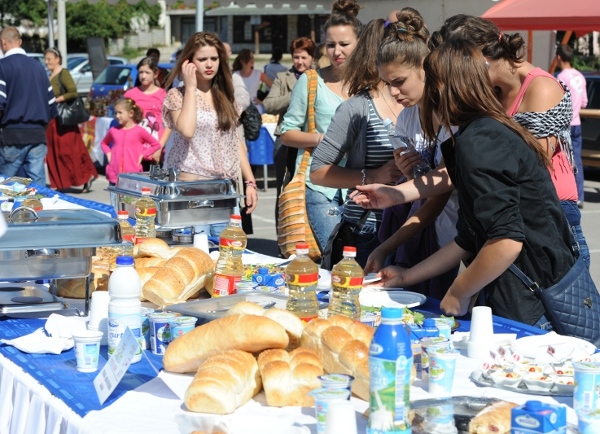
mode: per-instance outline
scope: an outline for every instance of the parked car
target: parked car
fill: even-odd
[[[66,63],[65,67],[68,69],[72,76],[80,96],[88,96],[93,81],[93,77],[89,61],[89,57],[87,53],[73,53],[67,55]],[[127,64],[128,60],[121,57],[111,56],[107,56],[107,59],[110,65],[120,65]]]
[[[593,73],[584,73],[586,79],[588,103],[586,108],[580,113],[582,129],[582,157],[584,166],[593,167],[600,167],[600,71]]]
[[[34,53],[26,52],[27,56],[35,59],[39,61],[42,65],[48,74],[49,74],[49,72],[46,66],[45,61],[44,54],[40,53]]]

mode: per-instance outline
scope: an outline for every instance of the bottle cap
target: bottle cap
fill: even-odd
[[[309,252],[309,247],[307,243],[297,243],[296,246],[296,253],[299,254],[308,254]]]
[[[258,273],[261,274],[267,274],[269,273],[268,268],[264,267],[260,267],[259,269],[258,267]]]
[[[129,217],[129,212],[125,210],[119,210],[117,214],[118,214],[118,218],[125,218],[125,219]]]
[[[344,246],[343,251],[343,256],[354,257],[356,257],[356,247],[350,246]]]
[[[240,220],[242,219],[240,215],[233,214],[230,216],[230,220],[242,221]]]
[[[423,327],[429,328],[427,327],[433,327],[433,328],[437,327],[435,321],[436,320],[432,318],[428,318],[423,321]]]
[[[525,407],[528,411],[539,411],[542,407],[542,402],[540,401],[532,400],[526,402]]]
[[[141,191],[143,196],[145,194],[150,195],[151,191],[152,190],[148,187],[142,187]]]
[[[382,307],[381,314],[382,318],[393,319],[401,319],[403,315],[403,309],[397,308]]]
[[[117,256],[116,259],[116,265],[119,266],[119,265],[130,266],[134,264],[134,260],[133,257],[129,256]]]

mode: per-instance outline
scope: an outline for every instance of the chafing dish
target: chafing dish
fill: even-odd
[[[107,188],[111,195],[111,202],[115,210],[128,210],[130,218],[135,218],[135,202],[141,195],[141,188],[148,187],[151,191],[151,197],[157,204],[156,224],[162,228],[177,228],[227,222],[242,195],[236,193],[232,181],[228,179],[200,179],[192,181],[178,181],[176,171],[153,170],[152,172],[134,173],[125,173],[119,174],[116,185]]]

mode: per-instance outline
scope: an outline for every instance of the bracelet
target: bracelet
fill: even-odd
[[[256,185],[255,181],[245,181],[245,183],[246,185],[254,188],[255,189],[257,189],[257,183]]]
[[[362,179],[361,181],[361,185],[365,185],[366,184],[366,180],[367,176],[366,173],[366,169],[364,168],[362,169],[361,170]]]

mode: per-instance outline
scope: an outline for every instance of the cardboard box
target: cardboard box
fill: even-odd
[[[540,433],[549,434],[566,434],[566,407],[561,405],[554,405],[543,403],[539,401],[529,401],[523,405],[512,409],[511,416],[511,434],[536,434]]]

